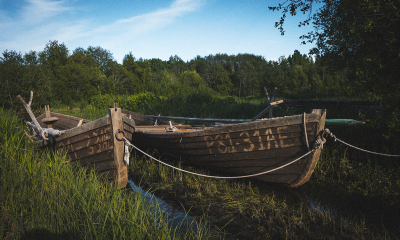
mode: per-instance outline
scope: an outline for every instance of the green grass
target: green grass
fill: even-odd
[[[182,238],[195,239],[202,239],[211,237],[211,233],[205,226],[196,231],[185,230],[169,227],[167,220],[162,212],[155,210],[148,204],[143,203],[142,196],[128,189],[117,189],[115,185],[98,176],[92,172],[88,173],[78,165],[66,163],[66,155],[52,150],[39,151],[31,141],[25,136],[23,123],[18,119],[9,115],[6,111],[0,109],[0,208],[0,239],[178,239]]]
[[[287,202],[287,192],[279,199],[275,189],[267,193],[254,181],[235,181],[213,180],[190,176],[166,168],[143,158],[134,163],[131,170],[136,181],[147,179],[144,183],[149,189],[157,189],[158,195],[173,200],[200,215],[205,213],[212,216],[212,222],[229,233],[241,238],[288,238],[318,239],[322,238],[357,239],[394,239],[399,235],[400,211],[398,204],[400,197],[400,160],[393,158],[375,156],[352,149],[328,139],[319,162],[309,182],[296,190],[320,204],[317,210],[304,207],[309,205],[294,206]],[[266,100],[262,98],[251,98],[240,101],[233,101],[222,102],[222,100],[185,101],[172,98],[165,101],[156,103],[143,110],[143,114],[155,114],[191,117],[218,118],[251,118],[266,107]],[[395,154],[399,154],[398,141],[383,137],[381,131],[368,123],[364,126],[329,126],[332,132],[339,138],[356,146],[372,151]],[[356,108],[331,108],[327,111],[327,118],[352,118],[358,120],[368,120]],[[324,106],[313,105],[300,108],[283,107],[274,109],[274,116],[282,116],[310,112],[312,108],[323,108]],[[200,168],[195,172],[203,172]]]
[[[133,159],[130,168],[131,177],[163,200],[174,202],[179,206],[183,206],[194,217],[206,216],[215,226],[228,234],[226,238],[253,239],[287,239],[395,239],[399,236],[400,210],[398,204],[400,195],[400,163],[397,159],[374,156],[352,149],[328,139],[318,164],[309,182],[294,191],[283,190],[251,180],[214,180],[192,176],[164,167],[148,159],[137,156]],[[247,98],[240,101],[233,98],[200,99],[195,98],[184,101],[178,97],[156,102],[139,110],[141,113],[191,117],[233,118],[251,118],[265,108],[267,104],[265,98]],[[351,126],[347,127],[335,126],[329,127],[337,137],[356,146],[373,151],[398,154],[398,143],[384,138],[381,133],[367,122],[365,126]],[[328,109],[327,118],[349,118],[365,120],[358,110],[344,108],[340,109]],[[274,109],[274,116],[300,114],[322,106],[308,106],[301,109],[285,107]],[[298,203],[308,199],[321,203],[314,208],[310,207],[310,203]],[[194,169],[189,166],[182,166],[186,169],[202,173],[208,173],[202,169]],[[91,120],[97,119],[96,113],[102,112],[91,109],[92,118],[85,118]],[[183,164],[175,162],[176,167]]]
[[[252,180],[220,180],[198,177],[180,172],[161,165],[145,157],[135,157],[130,167],[131,178],[138,182],[148,189],[155,189],[154,194],[182,206],[186,209],[190,209],[190,215],[194,217],[205,215],[209,217],[210,221],[229,236],[241,239],[396,239],[392,229],[387,229],[366,223],[365,219],[352,215],[342,218],[333,214],[331,210],[323,205],[312,208],[307,202],[307,198],[301,190],[289,190],[275,187]],[[183,165],[176,161],[174,165],[199,173],[209,173],[204,170]],[[328,186],[309,184],[309,188]],[[345,189],[341,194],[348,194]],[[312,189],[317,192],[322,189]],[[329,188],[324,190],[329,193]]]

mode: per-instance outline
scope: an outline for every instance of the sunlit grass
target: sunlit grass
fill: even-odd
[[[202,239],[211,237],[211,232],[203,229],[194,232],[189,229],[183,231],[179,228],[171,228],[164,213],[153,208],[142,200],[142,196],[128,189],[117,189],[117,186],[98,175],[92,172],[88,173],[78,165],[66,163],[66,155],[52,150],[39,151],[35,146],[24,134],[24,124],[15,117],[11,117],[4,111],[0,109],[0,217],[0,239],[7,239],[148,239],[179,239],[183,237],[189,239]]]
[[[306,205],[293,205],[284,197],[279,197],[275,189],[268,193],[251,181],[240,181],[214,180],[195,177],[164,167],[145,158],[134,158],[130,170],[135,180],[140,182],[148,189],[153,189],[158,196],[172,200],[186,209],[190,209],[190,214],[194,216],[209,216],[212,223],[220,229],[239,238],[260,238],[343,239],[396,239],[400,222],[398,217],[400,212],[398,205],[400,195],[400,172],[398,160],[372,156],[328,140],[325,146],[316,169],[309,182],[300,188],[300,192],[305,193],[309,199],[318,199],[321,205],[316,205],[311,208]],[[166,102],[160,102],[141,110],[145,114],[156,114],[191,117],[238,118],[251,118],[266,107],[265,99],[252,98],[230,103],[188,103],[170,100]],[[368,150],[396,154],[394,146],[383,138],[378,131],[367,124],[366,126],[329,127],[336,136],[345,141]],[[359,113],[351,109],[328,109],[328,118],[351,118],[358,119]],[[283,107],[274,109],[274,116],[282,116],[302,113],[321,106],[309,106],[302,109]],[[90,110],[93,117],[85,119],[93,120],[105,116],[107,110]],[[338,207],[343,206],[345,212],[338,215],[335,208],[333,212],[324,204],[334,204]],[[184,165],[184,168],[203,173],[204,169],[194,169]],[[178,167],[183,165],[179,162],[175,162]]]

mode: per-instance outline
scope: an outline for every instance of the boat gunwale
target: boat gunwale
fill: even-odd
[[[193,135],[189,137],[204,136],[225,133],[230,133],[246,131],[260,129],[265,129],[286,126],[304,124],[303,118],[303,114],[289,116],[279,117],[268,119],[264,119],[260,121],[247,122],[243,123],[238,123],[219,125],[214,126],[210,127],[205,127],[201,129],[197,130],[189,131],[172,131],[152,132],[151,130],[147,131],[140,131],[140,129],[148,128],[146,129],[156,128],[169,127],[168,125],[150,126],[135,126],[135,132],[137,131],[143,134],[153,135],[163,135],[167,138],[173,138],[173,135],[178,135],[177,137],[181,135]],[[319,122],[321,118],[321,114],[317,113],[308,113],[305,117],[306,123]],[[175,125],[174,127],[179,127],[179,125]]]
[[[59,130],[63,132],[60,136],[55,138],[55,142],[60,142],[67,139],[84,133],[90,131],[98,129],[108,125],[112,126],[111,125],[110,117],[106,115],[106,117],[101,118],[94,121],[90,121],[82,125],[78,126],[69,129],[63,130]],[[44,139],[37,141],[36,144],[40,147],[44,147],[48,145],[50,141],[51,140],[42,140]],[[67,116],[69,115],[65,115],[63,116]],[[93,126],[94,124],[94,127],[90,127]],[[85,140],[80,140],[82,141],[86,140],[84,139]]]

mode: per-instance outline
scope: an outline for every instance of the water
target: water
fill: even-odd
[[[174,228],[182,226],[184,228],[191,226],[196,228],[200,225],[196,220],[188,215],[182,211],[178,210],[169,204],[158,198],[152,194],[148,192],[144,191],[139,187],[135,185],[135,183],[128,179],[128,184],[133,191],[141,195],[144,202],[151,205],[150,210],[152,211],[156,211],[159,209],[164,213],[168,221],[169,226]]]

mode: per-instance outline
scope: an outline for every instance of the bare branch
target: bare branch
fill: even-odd
[[[17,97],[24,106],[29,115],[33,122],[36,127],[37,131],[38,129],[39,134],[44,140],[48,140],[48,139],[45,135],[45,133],[37,121],[37,120],[34,115],[31,109],[31,105],[33,97],[33,93],[31,90],[30,95],[30,100],[28,105],[19,94]]]

